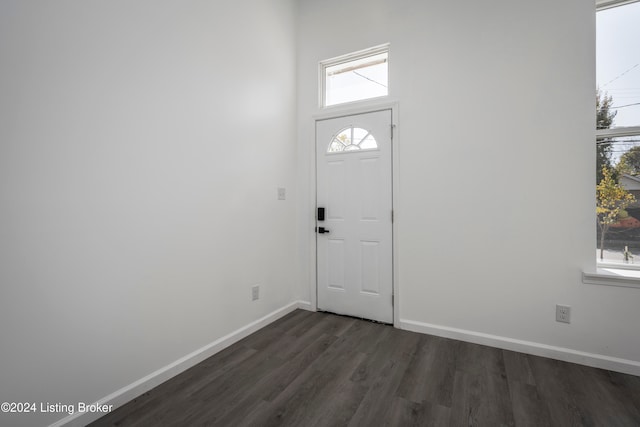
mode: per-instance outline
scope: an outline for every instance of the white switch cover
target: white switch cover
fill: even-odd
[[[278,187],[278,200],[285,200],[286,198],[286,189],[283,187]]]

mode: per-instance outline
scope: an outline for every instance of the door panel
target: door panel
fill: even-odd
[[[388,323],[393,323],[392,289],[392,190],[391,109],[375,112],[317,121],[316,125],[317,207],[325,207],[325,221],[317,221],[317,227],[323,227],[329,233],[317,234],[317,265],[318,269],[317,286],[318,309],[333,312],[361,317]]]
[[[347,188],[345,185],[345,161],[331,161],[327,163],[326,180],[328,203],[332,207],[328,212],[328,218],[331,220],[343,220]]]
[[[360,241],[360,253],[361,283],[360,290],[366,292],[376,295],[380,293],[379,284],[379,250],[380,242],[364,241]]]
[[[344,240],[336,239],[328,239],[327,252],[326,256],[328,260],[328,264],[327,266],[329,278],[328,282],[328,286],[333,289],[344,290],[345,267],[344,264],[345,257],[344,244]]]
[[[360,160],[360,186],[361,184],[360,199],[361,207],[360,211],[361,215],[360,220],[379,220],[380,215],[378,211],[379,207],[378,199],[380,167],[378,158],[367,158]]]

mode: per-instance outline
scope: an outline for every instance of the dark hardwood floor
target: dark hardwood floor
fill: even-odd
[[[100,426],[390,426],[640,426],[640,377],[632,376],[484,346],[399,330],[389,326],[335,315],[297,310],[121,407],[91,425]]]

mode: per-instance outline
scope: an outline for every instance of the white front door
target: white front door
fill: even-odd
[[[392,120],[391,109],[316,121],[317,205],[316,215],[317,269],[317,304],[319,310],[360,317],[387,323],[393,323],[393,312],[392,209]]]

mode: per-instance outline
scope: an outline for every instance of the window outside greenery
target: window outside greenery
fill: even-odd
[[[599,262],[635,265],[640,269],[640,50],[638,46],[640,39],[640,1],[597,12],[597,60],[596,125],[597,129],[596,152],[596,174],[597,258]]]

